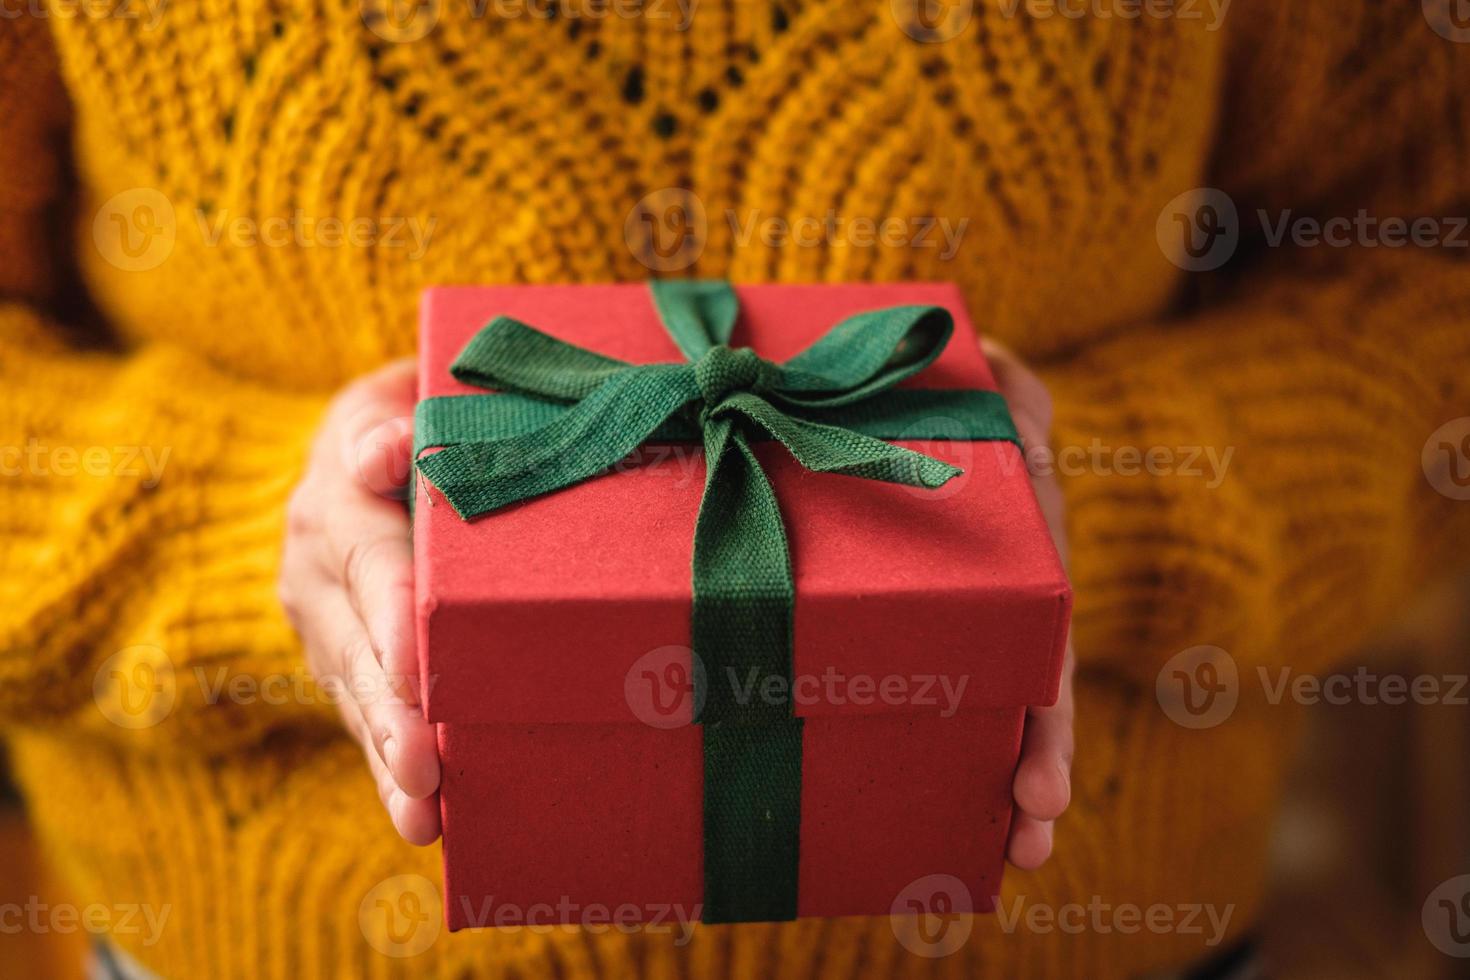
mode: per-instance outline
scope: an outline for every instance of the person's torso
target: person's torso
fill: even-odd
[[[1214,121],[1222,34],[1197,19],[1071,16],[1068,5],[910,0],[344,0],[339,4],[246,2],[222,7],[138,0],[107,17],[52,16],[75,109],[76,164],[84,191],[76,237],[81,263],[99,305],[127,336],[177,342],[244,373],[295,385],[331,386],[413,347],[418,290],[431,283],[593,282],[688,274],[757,281],[958,280],[980,327],[1040,357],[1162,308],[1178,280],[1155,240],[1161,207],[1201,181]]]

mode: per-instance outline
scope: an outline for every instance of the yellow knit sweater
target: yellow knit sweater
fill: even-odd
[[[0,36],[0,720],[34,823],[81,901],[167,912],[158,934],[114,915],[113,942],[163,976],[469,975],[764,976],[774,963],[798,975],[1112,975],[1201,958],[1210,932],[1127,930],[1109,918],[1065,916],[1067,907],[1212,905],[1236,936],[1255,917],[1265,835],[1293,719],[1251,680],[1257,665],[1321,672],[1464,551],[1470,506],[1436,491],[1420,465],[1429,434],[1470,409],[1470,267],[1454,247],[1271,244],[1279,217],[1463,215],[1470,129],[1470,48],[1411,2],[1238,0],[1128,18],[1116,4],[959,3],[943,21],[913,22],[907,0],[718,0],[681,4],[427,3],[415,19],[378,0],[10,5]],[[958,280],[981,327],[1039,366],[1058,402],[1056,439],[1073,540],[1079,697],[1075,800],[1044,871],[1008,874],[1002,908],[1061,910],[1062,925],[984,919],[952,956],[914,956],[881,918],[700,929],[686,946],[666,935],[500,932],[437,934],[415,958],[385,956],[373,888],[404,873],[438,881],[438,853],[396,840],[360,756],[305,680],[300,650],[273,595],[284,502],[325,399],[346,380],[413,349],[416,296],[425,284],[644,279],[652,266],[743,281]],[[1225,723],[1196,731],[1174,723],[1154,695],[1160,666],[1197,643],[1227,649],[1242,675],[1240,705]],[[1239,249],[1216,273],[1184,273],[1169,202],[1197,186],[1217,186],[1238,209]],[[674,187],[703,208],[688,255],[649,252],[638,203],[651,193],[658,218]],[[1133,474],[1128,450],[1174,452],[1163,472]],[[1231,454],[1226,471],[1182,465],[1195,447]],[[863,223],[898,218],[887,236],[866,235]]]

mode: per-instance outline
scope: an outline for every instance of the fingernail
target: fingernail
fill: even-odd
[[[403,829],[401,822],[405,808],[409,801],[408,797],[400,790],[395,787],[390,793],[387,808],[395,828],[402,835]]]
[[[394,777],[395,782],[401,782],[397,769],[398,751],[395,735],[390,731],[383,739],[381,745],[383,760]]]

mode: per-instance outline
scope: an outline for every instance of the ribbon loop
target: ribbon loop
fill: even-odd
[[[512,318],[499,316],[474,336],[451,365],[450,372],[458,381],[479,387],[570,402],[579,401],[589,396],[605,381],[628,368],[628,364],[567,343]]]
[[[671,281],[652,281],[649,285],[656,308],[666,329],[688,361],[697,361],[710,347],[729,343],[739,312],[738,301],[727,283],[720,281],[675,280]]]
[[[784,363],[782,380],[776,385],[783,401],[793,407],[841,407],[865,400],[921,372],[940,356],[952,335],[955,323],[948,311],[938,307],[898,306],[859,314],[842,321],[805,350]]]

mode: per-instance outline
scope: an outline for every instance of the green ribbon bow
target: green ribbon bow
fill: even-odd
[[[899,306],[853,315],[788,362],[774,363],[729,343],[740,310],[734,290],[724,281],[650,282],[657,312],[688,363],[629,364],[568,344],[509,317],[498,317],[473,337],[450,368],[454,378],[501,394],[427,399],[416,410],[416,457],[419,470],[466,520],[604,473],[647,442],[703,441],[708,470],[693,543],[692,643],[697,659],[695,703],[703,734],[705,922],[772,921],[796,918],[802,721],[791,705],[794,590],[786,535],[775,494],[750,444],[753,439],[776,439],[808,470],[935,489],[961,473],[958,468],[884,439],[1019,440],[1002,397],[992,391],[901,389],[894,387],[934,363],[954,332],[953,318],[940,306]]]

